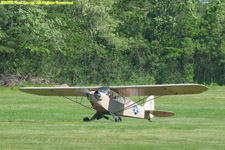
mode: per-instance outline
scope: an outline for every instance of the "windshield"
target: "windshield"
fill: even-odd
[[[109,95],[109,87],[101,87],[98,91],[102,93],[106,93],[104,94]]]

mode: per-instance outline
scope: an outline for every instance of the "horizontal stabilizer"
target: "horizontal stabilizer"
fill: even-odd
[[[175,113],[174,112],[166,111],[152,110],[148,110],[150,111],[146,111],[144,112],[148,112],[156,117],[169,117],[174,115]]]

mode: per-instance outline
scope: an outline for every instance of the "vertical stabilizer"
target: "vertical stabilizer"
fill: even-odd
[[[146,101],[144,105],[145,112],[146,111],[151,110],[155,110],[154,100],[154,96],[149,96]]]

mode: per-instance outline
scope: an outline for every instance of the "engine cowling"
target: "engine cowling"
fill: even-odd
[[[99,91],[95,91],[94,95],[95,99],[97,99],[99,102],[101,99],[101,93]]]

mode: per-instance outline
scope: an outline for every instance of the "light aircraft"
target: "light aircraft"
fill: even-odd
[[[125,86],[115,86],[103,87],[99,86],[91,87],[28,87],[20,88],[21,91],[28,93],[37,95],[50,96],[60,96],[79,104],[83,106],[96,111],[96,112],[90,119],[86,117],[82,120],[87,121],[91,121],[96,119],[98,120],[102,118],[109,119],[106,115],[110,115],[113,117],[113,121],[118,122],[122,121],[121,116],[126,117],[145,119],[149,120],[154,117],[166,117],[173,116],[175,113],[168,111],[163,111],[155,110],[154,100],[154,96],[173,95],[197,94],[206,91],[208,88],[205,86],[197,84],[171,84],[167,85],[147,85]],[[70,95],[71,96],[78,96],[87,97],[92,107],[85,106],[82,102],[82,98],[81,100],[75,99],[77,100],[71,99]],[[144,97],[135,102],[126,97],[132,97],[134,96],[144,96]],[[140,105],[144,103],[143,107]]]

